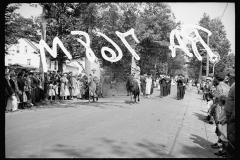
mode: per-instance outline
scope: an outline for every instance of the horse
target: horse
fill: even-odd
[[[98,84],[99,86],[99,81],[97,77],[91,77],[91,75],[88,79],[89,92],[89,96],[91,97],[88,97],[93,99],[93,102],[95,102],[95,97],[98,102],[98,93],[99,89]]]
[[[136,104],[136,99],[138,95],[138,101],[140,101],[139,97],[140,93],[140,91],[139,86],[137,81],[131,77],[129,78],[128,78],[126,86],[126,88],[128,92],[128,95],[130,92],[131,101],[132,103],[132,93],[134,96],[134,101]]]

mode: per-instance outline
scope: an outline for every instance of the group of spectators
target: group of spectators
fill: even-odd
[[[215,132],[218,137],[218,142],[210,146],[213,148],[220,149],[218,152],[214,153],[215,155],[224,157],[231,158],[235,157],[235,70],[233,69],[226,74],[222,72],[217,73],[214,78],[208,77],[200,83],[197,84],[198,89],[198,93],[203,92],[203,100],[207,101],[207,105],[208,111],[206,116],[206,120],[211,124],[215,124],[216,128]]]
[[[170,95],[171,87],[171,81],[172,81],[169,75],[161,74],[158,78],[154,79],[150,73],[142,75],[141,74],[140,82],[140,86],[141,92],[142,92],[144,97],[149,98],[149,97],[153,92],[153,88],[157,87],[160,91],[160,96],[161,98],[166,96]]]
[[[78,74],[74,74],[70,72],[61,73],[60,71],[49,71],[46,73],[44,73],[44,81],[40,73],[33,71],[21,70],[17,71],[12,69],[5,68],[5,105],[6,111],[14,111],[18,109],[25,109],[37,104],[45,100],[62,100],[85,99],[89,99],[88,87],[87,82],[88,84],[88,77],[84,75]]]

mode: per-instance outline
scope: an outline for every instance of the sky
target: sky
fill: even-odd
[[[230,42],[231,46],[231,52],[235,54],[235,3],[218,2],[212,3],[207,2],[203,3],[194,2],[192,3],[187,2],[185,3],[173,2],[175,3],[167,3],[171,8],[171,9],[175,16],[177,21],[180,21],[185,24],[198,24],[198,23],[203,16],[204,13],[207,13],[210,17],[211,19],[222,16],[221,20],[225,28],[227,36],[227,38]],[[21,14],[22,16],[26,18],[30,18],[32,16],[37,16],[42,13],[42,9],[39,5],[36,9],[35,7],[30,7],[29,4],[22,4],[22,5],[16,12]]]

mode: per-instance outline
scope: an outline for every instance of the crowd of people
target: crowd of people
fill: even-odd
[[[63,100],[89,99],[89,86],[86,84],[89,83],[89,77],[81,74],[73,74],[73,72],[68,72],[62,73],[59,71],[49,71],[44,74],[44,80],[39,72],[34,71],[30,71],[23,69],[18,71],[11,69],[5,68],[5,105],[6,111],[14,111],[18,109],[24,109],[29,108],[47,99],[51,101],[54,100]],[[89,74],[93,77],[94,75]],[[94,91],[96,94],[96,89]],[[93,72],[97,70],[93,70]]]
[[[235,157],[235,100],[235,70],[233,69],[226,74],[222,72],[217,73],[214,78],[208,77],[204,80],[197,84],[198,94],[202,92],[203,94],[203,100],[207,102],[208,111],[206,116],[206,120],[211,124],[215,124],[216,128],[215,132],[218,137],[218,141],[215,144],[211,145],[212,148],[221,149],[217,152],[213,154],[224,157],[231,158]]]

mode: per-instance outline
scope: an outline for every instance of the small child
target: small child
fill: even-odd
[[[228,143],[228,141],[226,137],[227,137],[227,130],[226,115],[224,109],[225,104],[226,102],[226,98],[227,100],[226,95],[225,97],[224,95],[219,97],[218,105],[221,110],[219,114],[217,115],[218,117],[216,123],[217,127],[216,130],[218,137],[218,138],[222,145],[222,149],[219,149],[221,150],[213,154],[220,156],[225,156],[226,154],[226,150]]]
[[[211,115],[213,104],[213,96],[210,92],[207,97],[207,108],[208,112],[207,113],[207,122],[208,120],[210,124],[213,124],[213,121],[212,123],[213,117],[212,119]]]
[[[51,102],[52,100],[52,96],[55,96],[55,92],[53,83],[54,82],[50,81],[49,88],[49,94]]]

